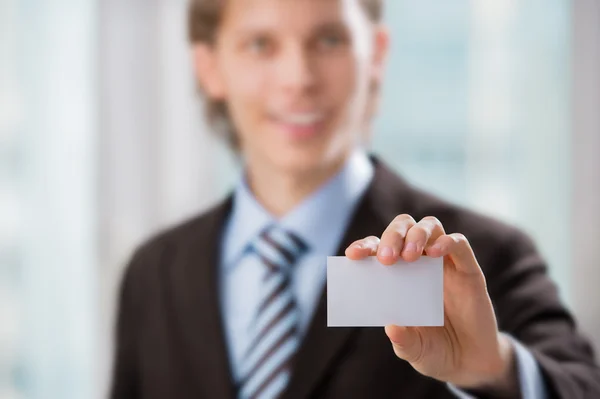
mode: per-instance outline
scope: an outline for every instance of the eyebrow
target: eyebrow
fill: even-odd
[[[325,21],[311,28],[310,35],[326,33],[331,32],[340,32],[347,33],[348,29],[346,25],[339,21]],[[251,24],[241,27],[235,31],[235,35],[245,37],[251,35],[261,35],[271,33],[275,30],[271,27],[267,26],[252,26]]]
[[[331,21],[329,22],[325,22],[317,26],[314,30],[317,32],[342,31],[346,32],[348,30],[347,26],[343,23],[339,21]]]

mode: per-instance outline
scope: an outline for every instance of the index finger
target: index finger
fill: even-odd
[[[378,249],[379,243],[380,241],[378,237],[370,236],[365,238],[358,240],[352,243],[345,251],[345,255],[349,258],[353,260],[359,260],[376,254]]]

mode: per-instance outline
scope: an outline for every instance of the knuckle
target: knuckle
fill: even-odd
[[[422,221],[433,226],[440,226],[441,228],[442,224],[441,221],[436,217],[434,216],[427,216],[423,218]]]
[[[393,221],[393,223],[405,223],[407,222],[412,223],[416,223],[414,219],[411,215],[407,214],[402,214],[397,216],[396,216]]]
[[[467,238],[461,233],[453,233],[451,236],[453,240],[456,244],[461,244],[463,245],[468,243]]]
[[[362,241],[363,243],[368,244],[378,244],[380,241],[381,240],[377,237],[372,235],[362,239]]]
[[[408,219],[412,219],[412,216],[408,214],[404,213],[404,214],[397,215],[394,219],[396,221],[402,221]]]
[[[416,221],[409,215],[398,215],[390,224],[388,229],[393,230],[399,233],[403,236],[407,234],[407,233],[412,227],[416,225]]]

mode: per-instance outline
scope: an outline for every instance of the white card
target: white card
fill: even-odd
[[[443,289],[443,258],[422,257],[418,260],[410,263],[402,261],[390,266],[383,265],[373,256],[356,262],[340,255],[340,257],[328,257],[327,266],[327,303],[329,327],[351,327],[384,326],[390,324],[402,326],[442,326],[444,322]]]

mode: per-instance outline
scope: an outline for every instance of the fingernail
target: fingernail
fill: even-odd
[[[406,251],[404,252],[416,252],[417,248],[415,243],[411,242],[408,242],[410,243],[407,243],[404,250]]]
[[[392,248],[388,247],[382,247],[379,253],[380,256],[385,257],[391,257],[393,256],[393,252]]]
[[[357,249],[362,249],[364,248],[363,244],[359,243],[357,244],[356,244],[353,246]]]

